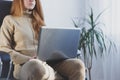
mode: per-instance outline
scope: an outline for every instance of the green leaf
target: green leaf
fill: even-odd
[[[113,45],[114,45],[112,41],[107,38],[103,32],[103,29],[102,31],[101,26],[105,26],[105,24],[100,22],[99,19],[105,10],[104,10],[101,12],[95,17],[94,13],[92,8],[90,8],[90,14],[86,17],[88,18],[84,18],[83,20],[86,25],[80,25],[74,22],[76,21],[73,21],[75,27],[80,27],[82,26],[81,32],[82,31],[80,36],[79,47],[77,47],[81,50],[83,50],[85,63],[87,63],[87,61],[88,59],[86,58],[90,58],[92,62],[93,57],[94,55],[97,59],[97,57],[100,53],[100,56],[103,56],[105,52],[106,54],[108,49],[109,49],[109,51],[113,49],[112,46]],[[106,41],[106,40],[108,40],[107,44]],[[100,50],[100,52],[96,51],[99,50]],[[97,49],[96,47],[97,45]],[[100,25],[101,24],[103,25]]]
[[[78,28],[79,27],[73,19],[72,20],[72,21],[75,27]]]
[[[96,23],[100,17],[106,9],[103,10],[103,11],[99,13],[94,22]]]

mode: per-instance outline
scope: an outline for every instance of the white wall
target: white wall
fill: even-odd
[[[85,6],[84,3],[86,1],[82,0],[41,0],[43,8],[45,20],[47,26],[53,26],[60,27],[64,27],[68,26],[66,27],[72,27],[72,25],[73,27],[72,18],[77,17],[84,17],[84,11],[85,13],[84,6]]]
[[[97,14],[104,10],[105,9],[106,9],[102,16],[101,17],[101,21],[102,19],[101,23],[102,22],[106,25],[103,28],[105,33],[106,33],[108,38],[115,42],[117,50],[116,52],[113,47],[112,51],[113,50],[108,56],[108,54],[103,56],[102,58],[100,57],[96,58],[98,59],[93,59],[93,65],[91,73],[92,77],[92,80],[120,80],[120,43],[119,45],[120,41],[120,33],[119,29],[120,25],[120,15],[119,17],[120,11],[120,5],[119,7],[120,0],[86,0],[86,11],[85,9],[86,13],[89,7],[88,5],[91,5],[94,10],[95,14]]]

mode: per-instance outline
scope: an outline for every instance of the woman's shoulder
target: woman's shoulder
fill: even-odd
[[[6,15],[3,20],[3,21],[8,22],[12,24],[13,22],[13,25],[16,20],[15,16],[10,15]]]
[[[1,27],[3,26],[3,28],[5,28],[12,27],[14,24],[13,20],[14,22],[13,17],[12,15],[6,15],[3,20]],[[7,26],[6,27],[6,25],[7,25]]]
[[[4,18],[4,20],[9,20],[13,19],[13,16],[11,15],[6,15]]]
[[[24,20],[24,18],[27,18],[26,16],[13,16],[13,15],[6,15],[4,18],[5,20],[10,20],[10,21],[19,21],[19,20]],[[28,18],[29,18],[29,17]]]

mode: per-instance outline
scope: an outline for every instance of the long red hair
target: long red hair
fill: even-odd
[[[41,0],[35,0],[36,2],[36,4],[33,10],[32,11],[31,18],[32,16],[32,22],[33,28],[35,31],[35,38],[38,38],[38,34],[41,27],[45,25],[44,20],[42,8],[40,1]],[[13,1],[11,9],[11,15],[16,16],[22,16],[24,13],[24,4],[23,0],[13,0]]]

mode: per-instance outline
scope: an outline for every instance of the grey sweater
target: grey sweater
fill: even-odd
[[[38,40],[35,39],[35,33],[32,27],[30,15],[26,15],[28,14],[24,15],[20,17],[14,17],[10,15],[6,16],[3,21],[3,23],[0,30],[0,51],[3,51],[9,53],[14,64],[15,65],[14,76],[15,77],[18,79],[19,79],[19,71],[21,67],[20,64],[22,64],[28,61],[31,57],[36,55],[37,51],[37,48]]]

